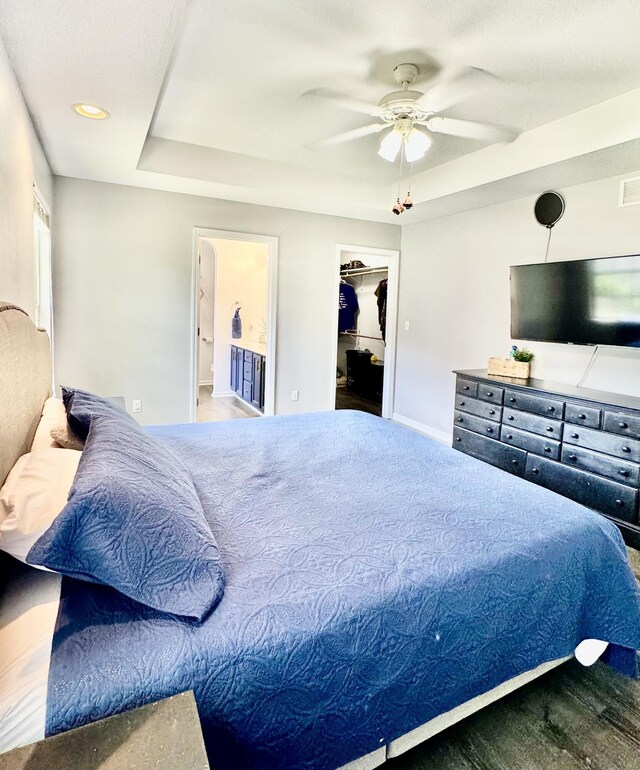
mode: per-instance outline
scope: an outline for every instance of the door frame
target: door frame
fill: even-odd
[[[199,242],[201,238],[213,238],[263,244],[267,246],[268,273],[267,330],[264,415],[275,415],[276,360],[278,260],[279,240],[276,236],[213,229],[209,228],[195,227],[193,231],[192,256],[190,373],[190,405],[189,410],[190,422],[196,422],[199,384],[198,369],[199,341],[198,332],[199,310],[199,280],[200,276],[199,255]]]
[[[369,255],[388,259],[388,282],[386,328],[385,335],[386,339],[385,350],[383,385],[382,418],[392,419],[394,400],[397,341],[400,251],[370,247],[344,244],[336,244],[335,276],[339,279],[343,251],[365,256]],[[336,381],[335,370],[338,352],[338,329],[339,291],[334,291],[333,312],[333,364],[330,394],[331,409],[335,409],[336,387]]]

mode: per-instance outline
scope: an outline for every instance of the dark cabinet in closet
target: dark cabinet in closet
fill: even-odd
[[[384,368],[383,362],[371,363],[371,352],[352,349],[346,351],[347,369],[347,391],[379,404],[382,403]]]

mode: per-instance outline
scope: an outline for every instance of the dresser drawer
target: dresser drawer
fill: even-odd
[[[478,388],[478,384],[477,382],[459,377],[457,377],[456,384],[456,392],[464,394],[473,397],[477,397]]]
[[[567,403],[565,407],[565,421],[571,423],[583,425],[593,428],[600,428],[601,414],[601,410],[593,407],[586,407],[570,403]]]
[[[453,437],[453,447],[459,450],[516,475],[523,476],[525,471],[526,459],[526,452],[499,442],[454,426]]]
[[[626,436],[635,439],[640,439],[640,417],[611,412],[605,412],[604,419],[604,430],[610,432]]]
[[[500,429],[499,424],[483,418],[456,410],[454,413],[454,426],[459,426],[471,431],[489,436],[495,439],[499,439]]]
[[[495,387],[492,385],[482,381],[478,386],[478,398],[496,404],[502,404],[503,400],[504,390],[503,388]]]
[[[562,438],[563,423],[559,422],[553,418],[549,418],[528,413],[504,407],[503,412],[503,425],[517,428],[558,440]]]
[[[530,455],[527,458],[525,476],[528,480],[560,493],[586,506],[606,513],[621,520],[632,522],[636,521],[637,491],[631,488],[603,478],[599,478],[590,473],[567,466],[559,463]]]
[[[463,396],[456,396],[456,408],[461,411],[467,412],[493,421],[500,422],[502,415],[502,407],[493,404]]]
[[[504,405],[540,415],[544,415],[552,419],[563,420],[564,401],[556,400],[524,393],[518,391],[506,390],[504,397]]]
[[[562,462],[575,467],[605,476],[626,485],[637,487],[640,479],[640,465],[628,462],[575,446],[564,444],[562,451]]]
[[[564,437],[565,443],[575,445],[605,453],[632,462],[640,462],[640,441],[616,435],[590,429],[567,426]]]
[[[253,368],[253,364],[252,360],[247,361],[245,355],[244,366],[244,379],[251,381],[252,377]]]
[[[501,432],[501,442],[509,444],[521,448],[550,459],[559,459],[560,455],[560,442],[552,440],[542,436],[512,428],[507,425],[503,425]]]

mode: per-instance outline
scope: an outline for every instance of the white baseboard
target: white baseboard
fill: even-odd
[[[392,420],[399,423],[404,426],[416,431],[450,447],[452,443],[453,434],[433,428],[424,424],[396,413],[392,414]]]
[[[203,387],[212,386],[213,384],[213,380],[206,380],[204,381],[199,381],[199,387]]]
[[[211,397],[214,398],[220,398],[224,397],[235,396],[235,392],[231,390],[226,390],[228,391],[218,391],[212,392]]]

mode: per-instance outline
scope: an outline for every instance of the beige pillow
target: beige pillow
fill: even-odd
[[[80,450],[84,449],[84,443],[71,429],[68,423],[66,411],[63,401],[55,397],[50,397],[45,402],[41,418],[32,444],[31,451],[36,451],[40,449],[62,447],[68,449]]]
[[[51,429],[51,438],[60,446],[66,449],[82,451],[84,447],[84,442],[74,433],[66,420],[66,415],[65,417],[65,424],[62,426],[57,426]]]
[[[66,505],[81,455],[80,451],[57,448],[48,448],[32,452],[20,457],[10,472],[0,491],[0,548],[24,563],[32,546],[49,527]]]
[[[62,400],[54,397],[50,397],[45,401],[41,417],[32,442],[31,451],[36,451],[42,449],[59,447],[60,445],[51,437],[51,430],[67,422],[66,411]]]

